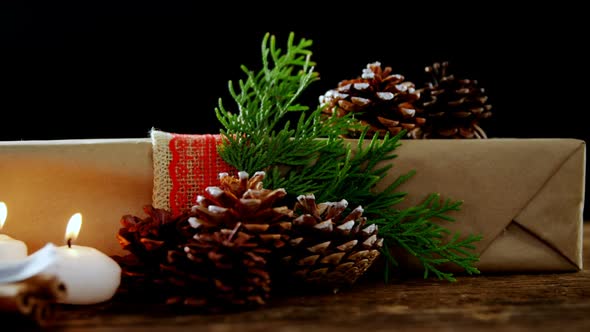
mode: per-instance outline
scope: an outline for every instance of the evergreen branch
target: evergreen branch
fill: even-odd
[[[304,111],[309,109],[305,106],[296,104],[296,100],[308,85],[319,78],[313,70],[313,64],[310,60],[311,53],[308,49],[312,42],[303,39],[297,44],[293,44],[294,34],[290,34],[287,51],[283,53],[276,46],[275,38],[267,34],[262,42],[263,69],[257,74],[243,66],[242,68],[247,77],[246,81],[239,81],[239,94],[230,81],[229,86],[230,94],[238,106],[239,113],[235,114],[226,110],[221,99],[216,110],[217,117],[224,128],[220,131],[226,143],[219,148],[219,155],[230,164],[238,169],[252,173],[259,170],[268,170],[270,165],[297,166],[306,166],[314,163],[320,150],[333,150],[342,144],[336,140],[318,141],[319,137],[334,137],[334,132],[341,133],[346,129],[346,121],[339,121],[335,116],[329,121],[331,126],[326,126],[320,121],[321,109],[315,111],[306,118]],[[296,126],[292,127],[289,121],[280,126],[288,112],[300,112],[300,117]]]
[[[262,69],[256,72],[242,66],[247,79],[238,81],[237,89],[230,80],[229,92],[237,107],[237,112],[227,111],[221,99],[215,112],[223,128],[220,132],[223,138],[219,151],[220,157],[236,168],[251,173],[261,170],[267,171],[266,188],[283,188],[292,195],[314,193],[318,201],[337,201],[345,197],[353,208],[361,204],[369,220],[379,226],[379,234],[385,239],[384,254],[389,264],[397,264],[389,249],[395,246],[402,248],[419,260],[424,268],[424,276],[434,275],[439,278],[454,281],[454,274],[441,271],[442,264],[455,264],[470,274],[480,273],[473,265],[478,259],[473,244],[480,240],[479,236],[470,235],[463,239],[457,234],[452,233],[439,222],[455,220],[448,214],[460,209],[461,201],[441,200],[439,194],[431,194],[419,205],[401,209],[394,208],[405,199],[407,193],[399,191],[399,187],[415,175],[414,170],[400,175],[382,191],[375,191],[376,185],[384,180],[393,166],[391,161],[397,157],[395,152],[405,131],[391,138],[387,133],[381,140],[376,135],[370,140],[365,140],[367,130],[362,132],[353,153],[352,146],[340,137],[356,126],[350,114],[344,117],[323,118],[321,107],[310,112],[308,107],[297,103],[297,99],[306,88],[319,78],[311,61],[311,41],[303,39],[295,43],[294,34],[290,34],[285,51],[277,48],[275,37],[266,34],[262,43]],[[285,118],[288,113],[298,115],[297,121],[293,124]],[[387,264],[385,272],[387,278],[390,268]]]
[[[449,211],[459,211],[462,202],[458,201],[454,202],[447,200],[441,204],[439,194],[431,194],[420,205],[399,211],[395,213],[384,211],[375,222],[380,228],[380,235],[387,239],[389,243],[399,246],[418,259],[424,267],[424,277],[434,274],[437,278],[455,282],[454,274],[440,271],[439,266],[445,263],[455,264],[469,274],[480,274],[479,270],[472,265],[478,261],[478,256],[472,252],[475,248],[474,243],[481,240],[481,236],[470,235],[460,240],[460,234],[455,233],[450,240],[446,240],[450,233],[448,229],[432,221],[434,220],[455,221],[452,217],[448,215]]]

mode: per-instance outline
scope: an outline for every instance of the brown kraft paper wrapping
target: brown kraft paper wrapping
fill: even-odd
[[[483,240],[476,244],[482,260],[476,265],[484,272],[521,271],[574,271],[582,268],[582,213],[584,197],[585,146],[583,141],[571,139],[491,139],[487,140],[405,140],[397,151],[398,157],[392,161],[394,166],[381,185],[386,186],[401,174],[413,169],[418,173],[399,189],[409,193],[403,205],[417,204],[431,192],[439,192],[442,197],[464,201],[461,211],[452,213],[457,222],[445,224],[455,232],[483,234]],[[116,237],[121,216],[128,213],[144,217],[141,206],[152,203],[153,174],[152,143],[151,139],[112,139],[108,140],[81,140],[0,142],[0,199],[8,205],[8,218],[1,232],[26,242],[31,253],[49,242],[62,245],[67,222],[72,213],[81,212],[84,218],[81,233],[76,243],[94,247],[108,254],[123,254]],[[412,259],[398,257],[403,262],[413,266]]]

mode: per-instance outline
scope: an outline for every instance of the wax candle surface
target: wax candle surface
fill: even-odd
[[[0,234],[0,260],[18,260],[27,257],[27,247],[25,243],[19,240],[14,239],[9,236],[4,234]],[[0,202],[0,232],[7,218],[7,207],[4,202]]]
[[[72,245],[71,248],[67,246],[62,246],[57,248],[57,258],[55,263],[46,272],[56,275],[62,281],[66,287],[67,294],[61,303],[74,304],[93,304],[107,301],[113,297],[119,286],[121,278],[121,268],[115,261],[103,253],[91,247]]]
[[[24,242],[14,239],[4,234],[0,234],[0,261],[7,260],[17,260],[22,259],[27,257],[27,247]]]
[[[57,276],[64,284],[66,287],[67,296],[60,302],[70,304],[94,304],[106,301],[112,298],[116,292],[120,283],[121,277],[121,268],[114,260],[95,248],[75,245],[71,245],[71,242],[76,239],[80,230],[82,222],[82,218],[81,214],[77,213],[71,217],[66,229],[66,234],[65,238],[68,245],[56,248],[57,254],[56,262],[48,268],[46,272]]]

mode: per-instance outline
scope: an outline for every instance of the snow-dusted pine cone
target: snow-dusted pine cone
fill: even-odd
[[[271,290],[267,259],[274,249],[285,245],[292,222],[292,211],[279,203],[286,194],[284,189],[270,190],[262,188],[263,172],[258,172],[251,179],[246,172],[240,172],[238,178],[221,173],[219,187],[208,187],[203,195],[197,198],[197,205],[178,218],[165,211],[151,208],[145,210],[150,217],[143,219],[132,216],[124,216],[122,220],[123,227],[118,234],[124,249],[130,250],[133,254],[123,259],[119,259],[127,276],[132,280],[141,281],[168,303],[192,309],[196,308],[217,311],[264,304]]]
[[[341,117],[350,113],[360,122],[361,128],[369,127],[368,137],[375,135],[382,136],[387,132],[395,135],[405,128],[408,137],[413,137],[418,129],[425,123],[425,119],[417,114],[414,103],[421,97],[413,82],[405,81],[404,76],[392,73],[392,67],[381,68],[381,63],[375,62],[367,65],[359,78],[341,81],[336,89],[330,90],[320,97],[320,103],[324,108],[323,112],[327,116],[337,115]],[[352,129],[349,136],[357,137],[360,132]]]
[[[232,229],[237,223],[241,224],[245,232],[254,237],[269,250],[285,246],[285,232],[291,228],[292,210],[283,204],[282,200],[287,194],[283,188],[271,190],[263,188],[264,172],[257,172],[251,177],[244,171],[238,173],[237,178],[224,173],[220,173],[220,186],[206,187],[205,194],[197,196],[197,205],[193,206],[192,211],[196,216],[190,219],[191,224],[199,234],[207,232],[211,229],[227,228]]]
[[[316,204],[314,194],[298,196],[294,211],[296,215],[293,221],[289,245],[283,252],[281,260],[285,269],[299,280],[313,286],[336,291],[340,288],[354,284],[367,270],[378,256],[384,240],[378,237],[378,231],[377,226],[373,224],[367,225],[367,219],[362,216],[363,210],[359,205],[349,213],[345,213],[348,204],[346,200]]]

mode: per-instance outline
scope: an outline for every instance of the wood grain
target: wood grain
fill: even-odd
[[[177,315],[160,306],[134,305],[112,302],[104,305],[85,307],[65,307],[57,313],[58,319],[54,326],[43,331],[200,331],[282,331],[286,332],[309,331],[424,331],[555,331],[563,328],[568,331],[590,331],[590,272],[587,268],[581,272],[575,273],[520,275],[489,275],[473,277],[462,276],[457,283],[412,278],[389,284],[373,281],[364,283],[337,294],[303,295],[273,299],[265,308],[241,313],[208,315]],[[590,250],[590,223],[585,226],[585,240],[584,253]],[[588,268],[590,261],[586,254],[584,264]]]

